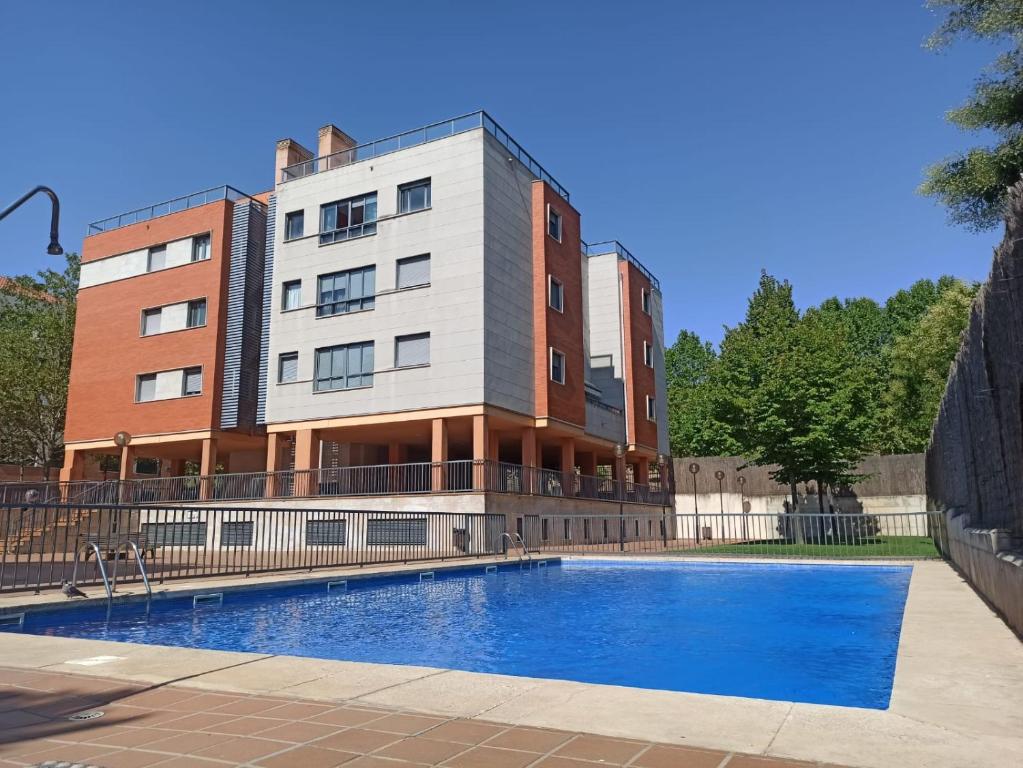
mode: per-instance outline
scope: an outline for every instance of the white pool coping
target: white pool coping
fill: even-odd
[[[666,691],[396,665],[373,664],[54,637],[0,633],[0,666],[65,672],[193,688],[367,704],[513,724],[553,728],[869,768],[974,768],[1023,764],[1023,644],[947,564],[937,561],[906,561],[913,569],[906,605],[890,708],[884,711]],[[360,572],[368,575],[413,570],[440,570],[440,564],[419,564]],[[258,586],[312,578],[306,573],[260,580]],[[214,580],[203,580],[201,591],[217,591]],[[0,610],[13,605],[9,596],[0,600]],[[316,572],[314,580],[326,580],[330,574]],[[692,557],[658,559],[691,562]]]

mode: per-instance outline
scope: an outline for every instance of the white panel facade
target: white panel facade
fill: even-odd
[[[183,369],[176,369],[178,370],[164,371],[156,374],[155,400],[160,400],[181,397],[183,389]]]
[[[477,130],[281,184],[277,190],[277,237],[271,302],[269,356],[271,372],[267,395],[267,421],[272,423],[479,403],[483,401],[484,359],[483,319],[484,209],[483,131]],[[315,349],[368,341],[375,342],[373,386],[357,389],[313,392]],[[375,264],[375,308],[326,317],[316,317],[317,276]],[[377,234],[326,245],[319,245],[320,205],[373,192],[377,192]],[[395,337],[430,332],[430,365],[402,370],[394,368]],[[432,209],[397,215],[398,186],[425,178],[432,179]],[[430,285],[396,291],[397,260],[430,253]],[[276,384],[276,364],[280,353],[298,351],[298,377],[295,383]],[[302,280],[302,308],[282,313],[282,284],[292,280]],[[304,238],[282,243],[286,213],[304,209]]]
[[[147,273],[150,249],[146,248],[88,262],[81,265],[80,276],[80,288],[85,288]],[[166,251],[163,269],[180,266],[191,262],[193,236],[166,243]]]
[[[181,302],[174,304],[166,305],[159,308],[158,319],[149,318],[148,324],[144,319],[144,335],[148,336],[186,329],[187,325],[188,307],[189,302]]]
[[[592,383],[601,389],[603,401],[618,408],[624,408],[622,331],[619,286],[618,255],[612,253],[590,257],[584,260],[587,273],[585,282],[587,297],[590,367],[589,376]]]

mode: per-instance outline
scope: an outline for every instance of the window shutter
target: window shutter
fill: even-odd
[[[400,337],[396,338],[396,346],[395,367],[403,367],[428,364],[430,360],[430,333],[419,334]]]
[[[151,401],[155,399],[156,389],[156,375],[139,376],[138,385],[138,399],[140,402]]]
[[[148,335],[155,334],[160,332],[161,317],[162,313],[159,308],[154,310],[145,310],[143,317],[143,335]]]
[[[148,271],[153,271],[165,268],[166,262],[166,248],[163,246],[150,249],[148,256]]]
[[[430,283],[430,255],[425,255],[405,259],[398,261],[397,282],[397,287],[401,289]]]
[[[184,393],[200,393],[202,388],[202,374],[201,369],[187,369],[184,373]]]
[[[280,369],[279,378],[280,382],[293,382],[297,380],[298,362],[298,358],[297,354],[282,354],[280,357]]]

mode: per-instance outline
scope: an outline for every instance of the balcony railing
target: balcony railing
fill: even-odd
[[[644,484],[494,461],[456,460],[452,461],[376,465],[298,470],[134,479],[130,480],[40,484],[31,486],[36,494],[30,499],[14,498],[14,493],[5,495],[2,500],[8,504],[29,503],[120,504],[322,497],[397,496],[486,492],[656,505],[670,505],[670,482],[663,487],[656,481]]]
[[[142,208],[130,211],[108,218],[93,222],[89,225],[87,235],[92,235],[179,212],[222,200],[234,201],[252,197],[232,187],[225,185],[204,190]]]
[[[660,287],[659,280],[629,251],[618,240],[611,240],[592,244],[582,243],[582,254],[588,257],[615,253],[621,258],[634,265],[650,282],[652,287],[660,293]]]
[[[401,150],[432,142],[472,130],[482,128],[496,138],[514,159],[518,160],[533,176],[546,182],[562,197],[568,202],[570,196],[567,190],[497,123],[485,111],[481,110],[363,144],[328,155],[314,158],[282,168],[281,182],[286,182],[328,170],[375,158]]]

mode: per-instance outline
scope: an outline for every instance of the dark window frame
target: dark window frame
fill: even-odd
[[[313,388],[314,392],[342,391],[373,386],[375,362],[375,344],[372,340],[318,348],[315,350]],[[349,373],[348,366],[351,350],[356,347],[360,348],[360,364],[365,366],[366,350],[370,350],[373,365],[367,374],[363,367],[358,374]],[[329,352],[331,356],[331,374],[326,376],[321,375],[321,366],[322,354]],[[335,367],[334,354],[344,354],[343,372],[338,375],[334,375],[333,371]],[[342,379],[342,386],[323,386],[324,382],[330,383]],[[360,380],[356,383],[350,383],[356,378]]]
[[[411,213],[432,208],[432,178],[427,178],[403,184],[398,187],[398,215],[402,214]],[[412,207],[412,193],[425,188],[425,193],[423,196],[423,204]]]
[[[377,211],[377,192],[368,193],[327,203],[320,206],[320,223],[319,244],[324,245],[376,233]]]
[[[375,308],[376,288],[376,264],[323,274],[317,276],[316,317],[329,317],[349,313],[355,311],[371,310]],[[333,295],[334,300],[325,302],[323,300],[325,289],[323,283],[331,279],[332,285],[329,290]],[[352,280],[357,274],[361,283],[360,296],[352,296]],[[344,280],[344,298],[336,298],[337,292],[342,289],[339,285],[340,279]],[[371,277],[372,291],[366,294],[366,276]]]

